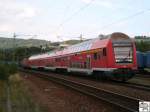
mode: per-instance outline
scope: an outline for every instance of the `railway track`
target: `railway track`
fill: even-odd
[[[110,80],[105,82],[108,83],[112,85],[117,85],[118,87],[118,84],[121,86],[127,87],[140,90],[146,91],[150,91],[150,85],[139,84],[135,83],[127,82],[121,83],[123,82],[111,81]],[[88,80],[92,81],[90,80],[97,82],[97,80],[99,84],[99,80],[91,78],[93,79],[90,78],[92,77],[87,77],[83,76],[85,77],[81,77],[79,78]],[[72,77],[74,77],[78,78],[79,76],[72,75]],[[45,72],[48,73],[50,72]],[[149,77],[150,79],[150,76]]]
[[[119,86],[122,86],[131,88],[145,91],[150,91],[150,85],[146,85],[133,83],[129,82],[123,82],[125,83],[114,81],[106,81],[106,83],[110,83],[109,84],[118,86],[119,83]],[[92,81],[90,80],[97,82],[97,80],[96,79],[92,79],[88,77],[80,77],[80,78],[88,80]],[[79,76],[71,76],[74,77],[78,78]],[[48,73],[50,72],[45,72]],[[99,84],[99,81],[98,82]]]
[[[126,82],[128,83],[123,83],[119,85],[123,86],[130,87],[130,88],[137,89],[145,91],[150,91],[150,86],[149,85],[145,85],[133,83]]]
[[[137,78],[141,78],[150,79],[150,75],[140,75],[142,74],[134,76]]]
[[[140,72],[141,71],[137,72],[136,73],[135,77],[146,78],[150,78],[150,72],[148,71],[142,71]]]
[[[135,83],[127,82],[121,83],[123,82],[112,81],[108,80],[110,81],[106,81],[106,83],[113,85],[119,86],[117,85],[127,87],[140,90],[146,91],[150,91],[150,85],[139,84]],[[88,77],[84,77],[84,79],[90,80],[91,82],[91,80],[99,83],[99,81],[95,79],[91,79]],[[83,80],[83,77],[79,77],[82,78]],[[73,75],[73,77],[74,77],[74,76]],[[76,76],[75,75],[75,77],[76,77]]]
[[[90,85],[75,81],[71,80],[61,77],[60,77],[56,75],[49,75],[46,73],[37,71],[27,70],[29,71],[20,70],[23,72],[33,73],[37,76],[41,78],[47,79],[60,84],[75,90],[85,94],[96,98],[112,104],[120,108],[124,111],[131,112],[138,112],[138,108],[140,99],[138,99],[131,97],[120,94],[110,91],[95,87],[95,86]]]

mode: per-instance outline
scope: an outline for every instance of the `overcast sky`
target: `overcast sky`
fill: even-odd
[[[21,35],[16,38],[35,38],[44,39],[52,41],[71,39],[76,39],[82,33],[84,38],[95,38],[99,34],[109,34],[113,32],[123,32],[131,36],[138,35],[150,35],[150,0],[91,0],[34,0],[0,0],[0,36],[12,37],[14,31],[17,35]],[[22,34],[29,35],[38,35],[36,36],[21,36]],[[56,38],[59,36],[61,38]]]

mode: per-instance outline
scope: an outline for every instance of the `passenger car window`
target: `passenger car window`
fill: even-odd
[[[103,48],[103,56],[106,56],[107,55],[106,50],[106,48]]]
[[[93,54],[94,60],[97,60],[97,53],[95,53]]]

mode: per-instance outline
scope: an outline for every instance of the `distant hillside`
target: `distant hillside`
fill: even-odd
[[[59,45],[63,43],[71,45],[81,42],[78,40],[70,40],[62,42],[55,42],[51,43],[50,41],[35,39],[18,39],[18,38],[14,40],[13,38],[6,38],[0,37],[0,48],[5,48],[3,49],[12,48],[15,46],[18,47],[33,47],[48,46],[54,46],[58,47]]]
[[[33,39],[18,39],[14,40],[13,38],[6,38],[0,37],[0,48],[11,48],[15,46],[18,47],[32,47],[30,46],[40,47],[42,45],[50,44],[50,41],[43,40]]]
[[[66,40],[68,41],[64,41],[64,43],[71,45],[75,44],[80,43],[80,40]]]

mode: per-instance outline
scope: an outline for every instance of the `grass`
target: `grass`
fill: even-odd
[[[43,112],[43,111],[42,107],[38,104],[34,102],[27,87],[24,84],[21,78],[17,73],[16,75],[12,75],[9,77],[10,91],[10,96],[11,108],[12,112]],[[4,81],[0,81],[0,112],[8,112],[6,111],[7,109],[7,105],[6,88],[6,83]]]
[[[0,112],[6,112],[6,98],[7,98],[5,93],[7,92],[4,90],[6,90],[6,86],[3,80],[2,82],[0,79]]]

